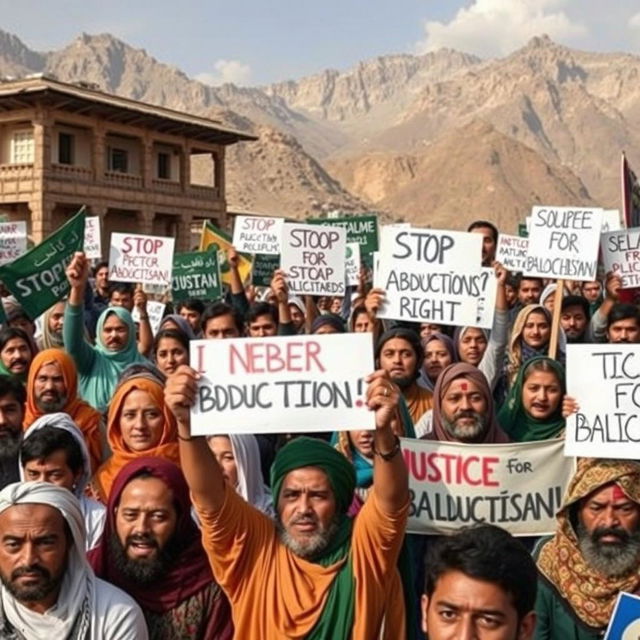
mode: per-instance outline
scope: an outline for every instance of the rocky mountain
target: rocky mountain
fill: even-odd
[[[64,49],[47,53],[33,52],[15,37],[0,31],[0,73],[5,75],[44,72],[70,82],[93,82],[106,91],[209,116],[256,133],[260,140],[229,149],[229,205],[301,217],[318,208],[381,209],[424,225],[461,226],[464,216],[482,212],[512,228],[532,203],[619,205],[619,153],[624,148],[633,166],[640,167],[640,57],[624,54],[587,53],[560,46],[542,35],[504,59],[483,61],[473,56],[445,49],[422,56],[392,55],[365,61],[346,71],[327,70],[311,76],[260,87],[208,86],[109,35],[81,35]]]

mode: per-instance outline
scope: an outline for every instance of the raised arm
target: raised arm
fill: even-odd
[[[165,388],[165,402],[176,418],[178,426],[178,432],[181,466],[194,499],[204,511],[216,513],[223,507],[225,496],[225,483],[220,466],[208,446],[205,437],[192,437],[190,431],[190,409],[195,402],[197,395],[197,373],[186,365],[182,365],[168,378]]]
[[[278,306],[278,335],[295,335],[296,332],[291,321],[291,315],[288,300],[288,288],[284,272],[279,269],[275,271],[270,284],[270,287],[276,297]]]
[[[137,285],[134,295],[134,306],[138,309],[140,321],[139,324],[139,336],[137,346],[139,353],[144,356],[148,356],[151,351],[153,343],[153,334],[149,320],[147,308],[147,295],[143,290],[141,285]]]
[[[392,383],[385,371],[379,370],[367,378],[369,385],[367,391],[367,406],[376,412],[376,429],[374,437],[374,476],[373,489],[379,506],[386,513],[396,513],[405,506],[409,498],[408,485],[408,472],[400,448],[399,440],[394,434],[392,427],[393,421],[398,419],[398,407],[400,392],[396,385]]]

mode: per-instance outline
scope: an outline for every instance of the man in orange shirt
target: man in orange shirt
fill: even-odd
[[[367,405],[376,415],[374,481],[370,497],[355,519],[346,517],[355,486],[355,472],[344,456],[322,441],[298,437],[279,451],[271,471],[273,497],[277,510],[276,523],[250,505],[224,482],[223,474],[203,437],[190,437],[189,410],[197,395],[197,374],[184,364],[167,382],[164,399],[178,421],[182,465],[202,527],[204,543],[215,577],[230,599],[237,638],[328,640],[369,640],[373,638],[406,638],[405,614],[402,585],[396,565],[403,540],[409,505],[408,478],[398,439],[392,431],[392,422],[398,418],[399,391],[383,370],[368,377]]]

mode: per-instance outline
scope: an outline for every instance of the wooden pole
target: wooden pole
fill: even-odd
[[[549,357],[554,360],[557,358],[559,333],[560,329],[560,321],[562,301],[564,292],[564,285],[565,281],[559,278],[556,282],[556,289],[554,293],[554,305],[552,317],[551,333],[549,345]]]

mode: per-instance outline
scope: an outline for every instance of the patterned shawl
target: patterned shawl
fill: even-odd
[[[576,533],[571,522],[571,513],[582,499],[608,484],[616,483],[631,500],[640,504],[640,463],[628,460],[582,459],[578,463],[578,468],[567,490],[563,506],[557,515],[558,528],[554,537],[542,547],[538,560],[538,567],[543,577],[560,596],[567,601],[580,620],[592,629],[600,629],[606,626],[610,618],[619,592],[636,593],[640,588],[640,565],[629,575],[618,577],[607,577],[592,568],[583,558]]]

